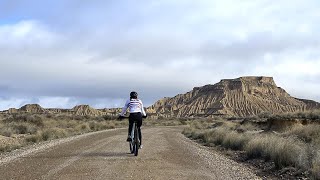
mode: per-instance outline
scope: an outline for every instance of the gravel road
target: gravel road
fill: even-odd
[[[25,150],[12,153],[8,156],[4,156],[0,157],[0,179],[65,179],[69,180],[94,179],[190,179],[251,179],[260,179],[246,167],[221,155],[186,138],[181,133],[182,128],[172,127],[159,127],[155,128],[142,128],[144,148],[139,151],[139,156],[136,157],[129,153],[129,147],[126,141],[126,129],[109,130],[101,132],[88,134],[54,141],[33,147]]]

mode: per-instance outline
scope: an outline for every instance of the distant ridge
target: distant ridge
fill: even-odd
[[[36,104],[28,104],[23,106],[19,109],[20,113],[22,110],[22,112],[37,113],[44,113],[46,110],[41,107],[40,105]],[[13,109],[10,110],[14,111]]]
[[[37,104],[27,104],[18,109],[14,108],[10,108],[10,109],[4,111],[0,111],[0,113],[15,114],[23,113],[42,114],[46,113],[47,114],[64,114],[69,115],[90,116],[100,116],[104,115],[115,116],[119,115],[119,114],[121,110],[120,108],[114,108],[106,109],[108,108],[102,109],[95,109],[91,107],[88,105],[78,105],[74,107],[71,109],[49,108],[44,108]]]
[[[72,110],[74,114],[82,116],[86,115],[93,116],[99,116],[104,114],[100,111],[91,107],[88,105],[78,105],[76,106],[72,109]]]
[[[207,117],[219,115],[230,116],[235,116],[239,117],[255,115],[265,112],[276,113],[290,112],[311,110],[320,108],[320,103],[310,100],[305,100],[292,97],[283,89],[277,86],[272,77],[256,76],[247,76],[234,79],[224,79],[213,85],[207,85],[200,87],[196,87],[191,91],[184,94],[180,94],[171,98],[165,98],[158,101],[153,105],[149,107],[149,111],[160,116],[173,117]]]
[[[184,94],[179,94],[174,97],[166,97],[157,101],[157,102],[146,109],[149,116],[155,118],[160,117],[201,117],[224,116],[233,116],[240,117],[256,115],[261,113],[268,112],[277,114],[280,113],[302,111],[320,109],[320,103],[312,100],[301,99],[290,96],[285,90],[277,86],[272,77],[256,76],[247,76],[234,79],[224,79],[213,85],[209,84],[201,87],[196,87],[191,91]],[[8,110],[0,112],[12,114],[21,113],[31,113],[40,114],[44,113],[57,114],[72,114],[82,116],[99,116],[103,115],[114,116],[118,116],[121,111],[121,108],[113,108],[95,109],[87,105],[78,105],[71,109],[66,109],[50,108],[46,109],[37,104],[27,104],[18,109],[12,108]]]

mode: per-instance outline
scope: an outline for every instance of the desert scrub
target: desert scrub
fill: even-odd
[[[314,179],[320,179],[320,151],[319,149],[314,159],[313,160],[311,170],[312,175]]]
[[[274,162],[275,169],[280,169],[286,167],[294,167],[298,170],[308,171],[314,179],[320,179],[320,125],[313,124],[296,126],[284,132],[273,132],[260,129],[258,125],[252,124],[252,122],[241,123],[232,121],[217,121],[213,122],[208,126],[200,121],[196,122],[192,121],[182,132],[185,136],[198,141],[208,146],[218,146],[223,147],[226,149],[239,150],[244,152],[248,159],[261,158],[267,161]],[[291,114],[284,114],[288,119],[295,116]]]
[[[268,117],[268,119],[285,120],[299,119],[302,120],[320,120],[320,110],[313,110],[313,111],[295,112],[279,114],[275,114]]]
[[[89,124],[87,123],[84,123],[77,125],[75,129],[76,132],[85,133],[85,132],[89,132],[90,130]]]
[[[320,125],[310,124],[308,125],[302,126],[296,126],[286,132],[285,131],[285,135],[292,136],[296,136],[300,139],[308,143],[312,143],[316,144],[320,143]]]
[[[307,163],[306,150],[306,146],[303,142],[299,142],[299,140],[289,137],[282,137],[272,134],[267,135],[261,135],[254,138],[250,140],[244,148],[248,157],[251,158],[263,157],[265,160],[269,160],[273,161],[277,169],[288,166],[293,166],[303,168],[305,168]]]
[[[22,145],[20,143],[6,144],[0,143],[0,152],[7,152],[20,148]]]
[[[15,132],[13,128],[9,126],[4,126],[0,128],[0,135],[6,136],[7,137],[11,137],[14,132]]]
[[[14,134],[33,134],[37,132],[38,128],[36,125],[25,122],[12,122],[4,124],[3,124],[1,128],[0,129],[0,135],[7,136],[5,137],[10,137]]]
[[[42,140],[46,141],[48,140],[60,138],[65,137],[68,135],[65,129],[57,128],[50,128],[52,129],[47,129],[42,132],[41,133]]]
[[[5,123],[16,122],[16,123],[20,122],[21,123],[23,122],[33,124],[39,127],[43,127],[44,125],[44,119],[43,117],[38,115],[34,115],[26,113],[27,114],[13,114],[9,116],[3,120]]]
[[[4,143],[0,142],[0,151],[10,151],[25,145],[53,139],[61,138],[69,136],[91,132],[96,131],[108,129],[112,129],[118,127],[123,127],[128,125],[128,121],[123,121],[107,120],[105,119],[110,119],[113,117],[102,117],[81,116],[61,114],[35,114],[25,113],[23,114],[9,114],[2,117],[3,118],[0,122],[0,135],[5,136],[1,139],[7,139],[5,140],[10,141],[17,139],[19,142],[19,144],[11,143],[4,145]]]
[[[202,138],[205,132],[204,131],[204,130],[197,129],[191,126],[190,127],[184,128],[183,132],[182,133],[187,137],[193,139],[200,139],[201,136]]]
[[[237,150],[243,150],[245,145],[248,143],[251,138],[252,137],[247,134],[243,134],[245,133],[240,134],[234,131],[231,132],[226,134],[225,134],[224,138],[222,142],[222,146],[228,149]]]

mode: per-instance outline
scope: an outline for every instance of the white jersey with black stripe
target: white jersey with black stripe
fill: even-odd
[[[125,116],[123,115],[125,114],[127,109],[129,108],[129,112],[132,113],[134,113],[141,112],[143,116],[146,116],[145,110],[144,110],[142,101],[139,99],[130,99],[126,101],[125,105],[122,110],[121,116]]]

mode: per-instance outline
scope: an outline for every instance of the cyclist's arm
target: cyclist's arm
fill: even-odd
[[[146,113],[144,109],[142,101],[140,99],[141,107],[141,111],[143,116],[146,116]]]
[[[126,112],[126,111],[129,106],[130,101],[128,100],[127,100],[123,108],[122,107],[122,111],[120,115],[120,116],[124,116]]]

